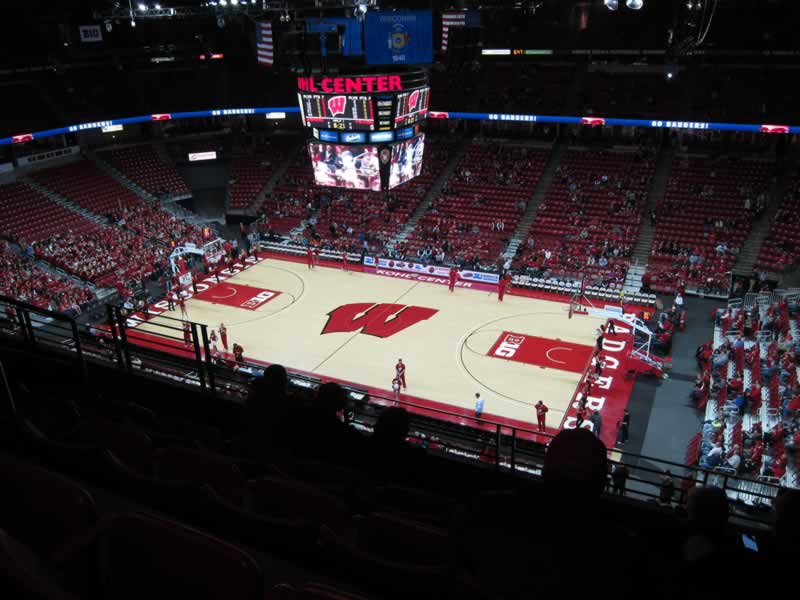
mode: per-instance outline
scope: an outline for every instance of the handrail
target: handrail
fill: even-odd
[[[71,318],[0,295],[0,335],[0,340],[65,353],[77,362],[82,377],[87,377],[86,360],[113,364],[130,373],[151,373],[174,380],[216,397],[244,397],[253,375],[264,370],[264,365],[244,363],[239,371],[220,367],[214,364],[209,347],[205,324],[192,323],[191,343],[184,356],[174,354],[174,344],[167,351],[139,344],[128,335],[129,328],[119,307],[108,305],[109,327],[99,336],[88,331]],[[367,392],[356,385],[345,385],[352,398],[347,408],[361,418],[360,426],[370,429],[369,418],[379,415],[378,407],[399,406],[407,408],[418,431],[443,448],[479,460],[487,448],[494,452],[494,468],[532,476],[541,468],[548,444],[554,434],[525,427],[423,405],[411,400]],[[686,487],[682,484],[720,487],[738,501],[743,495],[756,500],[751,505],[769,507],[781,486],[765,479],[744,477],[721,468],[711,469],[614,449],[613,463],[624,463],[632,472],[628,494],[645,498],[659,498],[647,488],[660,488],[659,477],[669,468],[679,484],[681,501]],[[315,388],[322,379],[288,369],[290,380],[304,383],[296,388],[308,390]],[[53,317],[58,324],[52,332],[47,327],[33,328],[34,317]],[[737,513],[738,517],[764,524],[770,520],[768,515]],[[6,308],[9,304],[17,311],[10,331],[8,325]],[[368,401],[356,401],[351,394],[369,395]],[[459,429],[448,430],[446,424],[454,419]],[[151,336],[162,339],[176,339],[148,331]],[[111,348],[99,343],[100,338],[114,343]],[[153,341],[152,346],[167,346],[161,342]]]

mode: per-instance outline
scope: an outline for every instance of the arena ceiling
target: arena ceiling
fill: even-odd
[[[532,48],[596,48],[665,49],[670,33],[681,36],[686,28],[686,0],[645,0],[642,10],[634,11],[623,8],[613,12],[606,9],[602,0],[259,0],[259,7],[275,8],[275,21],[287,8],[292,19],[279,25],[285,30],[291,30],[306,16],[347,13],[355,1],[377,2],[381,8],[422,8],[440,10],[455,8],[481,8],[483,19],[478,41],[483,47],[504,46]],[[219,7],[202,6],[207,0],[161,0],[161,6],[200,9],[199,16],[177,19],[141,19],[134,30],[125,17],[107,18],[111,14],[125,14],[129,0],[28,0],[24,2],[5,3],[0,48],[10,63],[67,62],[77,54],[89,52],[113,56],[115,52],[134,52],[139,48],[179,45],[224,47],[231,55],[246,54],[248,18],[230,14],[225,27],[218,27]],[[800,19],[800,2],[785,0],[701,0],[707,4],[719,1],[704,47],[709,49],[800,50],[794,30]],[[100,22],[114,29],[105,36],[104,44],[89,48],[81,47],[77,39],[77,26]],[[156,2],[148,0],[144,3],[152,7]],[[199,35],[202,43],[194,43]]]

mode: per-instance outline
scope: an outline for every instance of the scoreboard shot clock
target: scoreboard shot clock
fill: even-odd
[[[424,148],[424,137],[419,128],[429,114],[430,92],[426,73],[420,69],[359,74],[317,75],[297,78],[298,100],[303,125],[311,130],[312,138],[307,143],[316,181],[320,185],[370,190],[387,190],[404,183],[420,173]]]

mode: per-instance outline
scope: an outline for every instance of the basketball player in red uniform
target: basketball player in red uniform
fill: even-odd
[[[314,262],[315,266],[318,266],[320,262],[320,246],[318,243],[314,248]]]
[[[398,359],[398,362],[395,367],[396,371],[396,377],[401,384],[403,389],[406,389],[406,381],[405,376],[406,366],[403,362],[402,359]]]
[[[180,307],[181,313],[182,318],[187,318],[188,316],[185,300],[182,295],[182,294],[179,288],[176,294],[177,298],[177,303]]]
[[[184,342],[186,346],[191,346],[191,331],[190,324],[187,320],[183,324]]]
[[[537,418],[538,428],[539,431],[546,431],[546,414],[549,409],[543,402],[544,401],[539,400],[535,406]]]
[[[449,274],[449,291],[453,293],[457,278],[457,271],[455,267],[451,267]]]
[[[498,284],[498,297],[499,301],[503,301],[504,296],[506,292],[506,288],[510,280],[510,274],[500,277]]]
[[[219,330],[220,340],[222,344],[224,351],[228,351],[227,330],[225,326],[224,323],[220,323]]]
[[[313,250],[310,244],[307,248],[307,265],[309,269],[313,269],[314,263]]]

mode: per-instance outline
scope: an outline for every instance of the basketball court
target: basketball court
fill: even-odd
[[[289,369],[350,382],[390,398],[395,365],[400,357],[406,364],[407,387],[400,399],[438,408],[450,408],[465,416],[473,416],[476,392],[484,398],[484,418],[535,430],[535,403],[542,399],[549,408],[546,422],[550,431],[563,426],[574,426],[574,401],[578,387],[591,365],[598,327],[607,319],[585,315],[568,316],[567,303],[508,294],[501,303],[492,287],[458,288],[451,293],[446,286],[434,283],[434,278],[403,278],[331,267],[308,268],[305,262],[269,258],[242,265],[218,283],[211,277],[198,284],[198,294],[186,297],[188,319],[218,331],[220,322],[226,324],[229,349],[234,342],[243,346],[246,360],[283,364]],[[631,387],[623,389],[625,333],[607,337],[606,356],[619,351],[619,358],[607,361],[610,376],[600,381],[604,394],[593,393],[589,405],[598,400],[604,417],[610,411],[621,414]],[[137,333],[158,332],[159,316],[133,323]],[[613,446],[614,437],[609,424],[601,436]],[[164,312],[166,302],[155,303],[151,312]],[[179,310],[165,314],[177,319]]]

